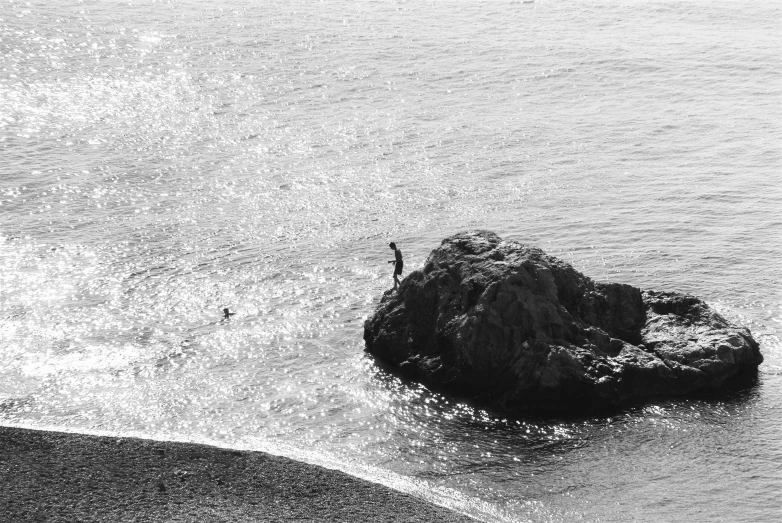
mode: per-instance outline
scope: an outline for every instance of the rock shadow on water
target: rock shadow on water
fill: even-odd
[[[464,398],[457,398],[436,392],[408,378],[400,376],[384,363],[375,361],[372,387],[390,392],[391,398],[386,404],[390,411],[400,421],[394,425],[400,448],[424,434],[428,445],[418,448],[418,452],[436,454],[439,449],[455,445],[459,450],[459,464],[455,473],[450,467],[445,471],[436,469],[416,472],[423,477],[464,473],[470,467],[491,468],[492,463],[501,469],[508,466],[508,460],[524,462],[530,460],[534,461],[540,452],[564,454],[583,446],[582,438],[569,434],[572,428],[581,422],[596,423],[595,418],[579,417],[548,417],[531,414],[521,417],[507,417],[500,413],[485,409]],[[474,457],[488,449],[492,449],[493,457],[489,459]],[[436,463],[437,459],[433,458],[430,463]]]
[[[574,416],[613,411],[667,397],[698,396],[723,397],[757,382],[757,367],[763,360],[758,344],[747,329],[730,323],[697,297],[678,293],[643,290],[625,284],[596,282],[539,249],[503,239],[488,231],[472,231],[449,236],[429,256],[423,267],[407,276],[397,292],[385,293],[373,316],[364,323],[365,350],[391,372],[475,406],[506,415]]]

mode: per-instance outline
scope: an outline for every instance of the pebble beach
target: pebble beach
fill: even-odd
[[[190,522],[232,521],[237,522],[316,521],[321,522],[424,522],[467,523],[475,520],[391,489],[352,477],[344,473],[264,453],[223,449],[206,445],[42,431],[5,427],[0,427],[0,519],[10,522]]]

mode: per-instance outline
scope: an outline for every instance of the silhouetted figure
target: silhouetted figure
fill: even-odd
[[[395,255],[395,259],[388,262],[389,263],[394,263],[395,267],[393,275],[394,281],[394,290],[396,290],[399,285],[398,275],[399,277],[402,273],[403,265],[403,260],[401,250],[397,249],[397,248],[394,242],[390,242],[389,247],[394,251]]]
[[[223,310],[224,318],[222,319],[229,319],[230,317],[231,316],[236,314],[235,312],[231,312],[230,313],[229,308],[224,308]]]

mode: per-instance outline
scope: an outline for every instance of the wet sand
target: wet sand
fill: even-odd
[[[17,522],[234,522],[321,521],[342,522],[472,522],[476,520],[400,492],[335,471],[260,452],[237,451],[196,444],[96,436],[0,427],[0,521]]]

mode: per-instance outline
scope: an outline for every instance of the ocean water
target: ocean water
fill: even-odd
[[[274,452],[347,471],[489,521],[777,521],[782,519],[782,323],[781,231],[782,101],[780,3],[772,1],[379,1],[0,1],[0,424],[202,442]],[[402,248],[407,275],[447,235],[474,228],[489,229],[560,256],[594,279],[697,294],[730,319],[750,327],[765,358],[755,383],[721,394],[657,401],[610,415],[575,419],[505,419],[393,377],[363,353],[362,324],[391,282],[389,240]],[[229,321],[220,321],[223,306],[237,312]]]

